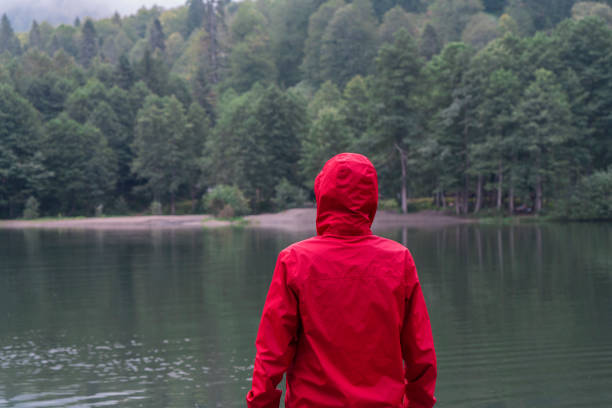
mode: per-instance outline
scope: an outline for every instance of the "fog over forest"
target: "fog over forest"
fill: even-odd
[[[0,14],[6,13],[11,20],[16,31],[20,32],[29,30],[33,20],[46,21],[52,24],[72,23],[76,17],[89,16],[95,18],[109,17],[115,11],[124,14],[131,14],[137,11],[140,7],[157,5],[166,8],[184,5],[184,0],[88,0],[84,1],[78,0],[2,0],[0,7]]]

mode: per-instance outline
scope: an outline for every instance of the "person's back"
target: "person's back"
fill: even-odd
[[[247,396],[248,407],[278,407],[281,393],[276,387],[286,370],[287,376],[286,407],[431,407],[435,402],[433,395],[436,377],[436,362],[429,320],[412,258],[408,250],[398,243],[372,235],[370,229],[376,210],[378,194],[376,172],[367,158],[354,154],[341,154],[329,160],[315,182],[317,205],[317,236],[290,246],[280,253],[264,309],[256,343],[257,349],[252,389]]]

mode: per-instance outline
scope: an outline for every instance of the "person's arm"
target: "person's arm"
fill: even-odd
[[[299,321],[297,297],[287,284],[287,275],[286,254],[282,251],[278,258],[264,307],[256,341],[256,355],[252,383],[252,388],[247,395],[246,399],[248,408],[279,408],[282,391],[276,388],[293,359],[297,342],[297,330]]]
[[[404,323],[402,328],[401,337],[402,352],[405,364],[405,396],[408,408],[432,408],[436,401],[434,394],[437,372],[436,358],[430,322],[428,313],[414,263],[410,255],[407,268],[408,280],[406,298]]]

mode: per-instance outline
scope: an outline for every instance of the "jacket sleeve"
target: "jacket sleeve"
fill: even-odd
[[[248,393],[246,399],[248,408],[275,408],[279,407],[282,391],[276,388],[293,359],[297,342],[298,318],[298,303],[296,295],[288,286],[286,256],[282,251],[278,258],[271,283],[265,303],[256,341],[256,355],[252,383],[252,388]]]
[[[431,408],[435,403],[434,391],[437,375],[437,366],[432,333],[428,313],[414,263],[409,255],[408,266],[408,282],[406,292],[405,315],[401,335],[401,342],[403,357],[405,364],[405,406],[411,408]]]

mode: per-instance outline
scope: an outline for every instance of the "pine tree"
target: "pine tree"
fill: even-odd
[[[149,30],[149,44],[153,53],[157,49],[164,53],[166,47],[165,46],[165,38],[161,24],[159,19],[155,19]]]
[[[120,27],[122,26],[121,17],[120,15],[116,10],[114,14],[113,13],[112,21],[116,26]]]
[[[133,69],[126,54],[120,56],[118,64],[115,70],[115,83],[120,87],[125,90],[130,89],[133,84],[135,80],[135,74]]]
[[[138,76],[146,83],[147,87],[158,95],[165,95],[167,91],[169,78],[169,72],[165,62],[160,58],[155,55],[147,48],[140,63],[137,66]]]
[[[98,49],[97,45],[97,35],[92,19],[87,19],[81,30],[82,35],[79,53],[80,61],[83,66],[88,67],[93,59],[97,54]]]
[[[28,38],[28,43],[29,47],[42,49],[43,43],[41,35],[39,26],[35,19],[33,21],[32,25]]]
[[[435,55],[439,53],[441,49],[441,43],[438,37],[437,33],[435,29],[432,25],[428,23],[425,28],[421,37],[419,49],[420,49],[420,55],[429,60]]]
[[[15,56],[21,54],[22,50],[21,45],[18,39],[15,35],[9,19],[6,14],[3,14],[0,23],[0,53],[7,52]]]
[[[206,11],[205,6],[203,0],[188,0],[188,9],[186,31],[185,39],[196,29],[202,27]]]
[[[314,84],[318,84],[323,82],[321,71],[321,49],[325,30],[336,12],[345,5],[344,0],[330,0],[319,7],[317,11],[310,16],[308,27],[308,36],[305,42],[304,49],[304,56],[301,68],[308,80]]]
[[[377,42],[376,20],[371,9],[371,3],[367,0],[362,1],[356,1],[343,7],[337,11],[325,30],[322,41],[320,62],[323,80],[331,80],[337,84],[343,86],[355,75],[367,75],[371,70],[371,62],[375,54]]]
[[[196,102],[200,104],[207,114],[211,119],[213,124],[215,120],[214,97],[211,87],[208,80],[205,67],[201,64],[198,68],[192,80],[192,91]]]

